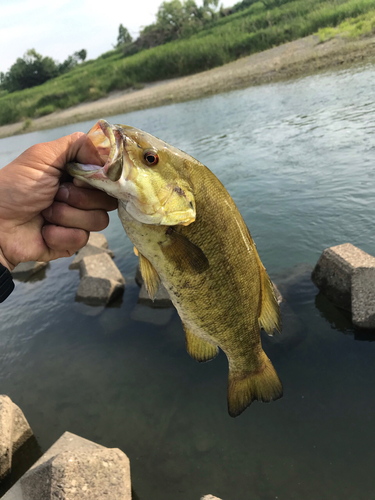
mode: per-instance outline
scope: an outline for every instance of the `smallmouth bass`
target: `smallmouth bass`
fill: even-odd
[[[100,119],[88,134],[102,158],[104,166],[75,164],[68,164],[68,173],[117,198],[119,202],[118,212],[124,228],[134,245],[139,258],[141,272],[149,295],[153,298],[161,281],[168,291],[182,321],[186,337],[186,348],[191,357],[200,362],[211,360],[217,356],[219,346],[227,356],[229,365],[228,392],[228,412],[234,417],[240,414],[255,400],[267,402],[282,397],[282,385],[271,362],[262,348],[260,336],[261,326],[271,336],[275,330],[281,331],[281,315],[272,284],[260,259],[249,231],[234,202],[222,184],[208,168],[187,154],[143,131],[126,125],[112,125]]]

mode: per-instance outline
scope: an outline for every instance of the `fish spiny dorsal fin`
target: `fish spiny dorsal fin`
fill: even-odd
[[[209,361],[213,359],[217,356],[219,351],[218,347],[200,338],[189,330],[190,329],[183,324],[186,336],[186,348],[189,355],[195,360],[199,362],[205,362]]]
[[[159,276],[157,272],[148,259],[144,257],[141,253],[138,252],[139,261],[140,265],[140,269],[145,285],[147,291],[150,298],[153,300],[157,292],[159,286],[160,280]]]
[[[273,285],[268,275],[264,266],[261,261],[257,251],[256,246],[248,229],[248,234],[249,240],[254,252],[258,265],[260,273],[261,289],[261,308],[258,320],[259,326],[265,330],[268,335],[273,336],[275,328],[280,334],[282,327],[281,314],[279,305],[275,296]]]

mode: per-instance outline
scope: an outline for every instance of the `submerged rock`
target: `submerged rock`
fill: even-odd
[[[37,262],[31,261],[29,262],[21,263],[16,266],[11,273],[14,279],[22,281],[27,281],[33,276],[39,272],[43,270],[48,266],[48,262]]]
[[[5,395],[0,395],[0,480],[2,479],[10,472],[12,464],[12,458],[15,453],[23,445],[34,435],[23,413],[19,407],[13,403],[9,397]]]
[[[89,256],[83,258],[80,263],[80,268],[81,280],[77,291],[76,300],[85,302],[90,305],[102,305],[107,304],[124,290],[125,280],[115,264],[108,254],[104,253]]]
[[[156,294],[153,301],[149,296],[144,284],[141,287],[138,299],[138,303],[144,305],[148,306],[152,308],[170,308],[174,307],[172,302],[167,291],[164,286],[160,284]]]
[[[375,328],[375,258],[350,243],[335,246],[324,250],[317,263],[312,273],[311,279],[326,297],[333,302],[336,306],[351,312],[353,325],[363,328]]]

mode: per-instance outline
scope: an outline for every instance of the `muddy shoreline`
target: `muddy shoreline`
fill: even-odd
[[[0,138],[28,132],[53,128],[73,123],[154,107],[201,98],[214,94],[247,87],[311,74],[324,70],[375,61],[375,36],[349,42],[338,37],[320,45],[317,36],[309,36],[238,60],[220,67],[193,75],[147,85],[144,89],[119,92],[115,92],[100,100],[83,104],[33,120],[26,129],[24,122],[0,126]]]

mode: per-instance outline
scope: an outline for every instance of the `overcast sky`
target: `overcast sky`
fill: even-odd
[[[126,26],[133,37],[137,37],[140,28],[154,22],[157,9],[163,0],[0,0],[0,71],[6,72],[18,57],[22,57],[26,50],[33,48],[44,56],[50,56],[61,63],[69,55],[83,48],[88,52],[87,58],[91,59],[111,49],[116,42],[119,24]],[[220,2],[227,6],[234,4],[236,0],[225,0]]]

